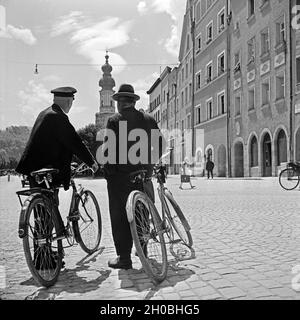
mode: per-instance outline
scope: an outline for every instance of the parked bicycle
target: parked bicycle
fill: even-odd
[[[158,192],[161,202],[161,217],[154,204],[145,192],[135,190],[130,193],[126,204],[127,216],[130,226],[132,236],[138,256],[142,264],[145,271],[154,282],[161,282],[167,277],[168,262],[166,244],[170,245],[170,252],[177,259],[181,259],[181,253],[174,250],[174,246],[180,243],[191,249],[193,242],[190,232],[191,228],[178,204],[175,200],[172,194],[164,185],[164,178],[160,172],[159,167],[156,167],[153,176],[157,179],[158,185]],[[134,183],[140,183],[144,184],[149,178],[146,177],[146,170],[140,170],[131,174],[131,181]]]
[[[294,162],[289,162],[286,169],[282,170],[279,175],[279,182],[282,188],[286,190],[292,190],[296,188],[299,184],[300,180],[300,163]]]
[[[71,169],[71,177],[70,184],[72,188],[72,195],[69,212],[63,236],[57,236],[59,225],[57,217],[58,209],[58,205],[57,188],[51,186],[53,175],[58,173],[58,169],[43,169],[31,173],[31,176],[40,184],[45,183],[46,188],[40,187],[20,191],[16,192],[22,207],[19,222],[19,236],[23,241],[23,246],[27,264],[32,275],[36,282],[43,286],[48,287],[54,285],[58,278],[62,265],[62,260],[64,256],[64,249],[72,246],[77,242],[86,253],[91,254],[95,252],[98,248],[101,240],[102,226],[100,208],[95,196],[90,190],[84,189],[80,184],[78,190],[74,179],[76,174],[91,170],[83,164],[79,166],[73,163]],[[21,196],[27,196],[26,200],[22,203]],[[67,245],[63,247],[63,240],[67,240]]]

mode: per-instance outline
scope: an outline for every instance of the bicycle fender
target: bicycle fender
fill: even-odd
[[[132,200],[134,196],[135,192],[136,191],[134,191],[129,194],[126,204],[126,207],[127,219],[129,223],[132,223],[134,219],[132,207]]]
[[[21,239],[27,236],[26,231],[26,213],[30,204],[34,197],[38,196],[42,197],[42,195],[37,193],[33,194],[32,194],[25,200],[21,209],[19,220],[19,223],[18,234]]]
[[[25,229],[26,231],[25,225],[26,227],[26,213],[29,206],[34,196],[34,194],[32,194],[25,200],[21,209],[19,220],[19,225],[18,232],[19,238],[23,238],[27,235]]]

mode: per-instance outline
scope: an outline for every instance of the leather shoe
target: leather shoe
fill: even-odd
[[[108,265],[110,268],[119,269],[123,269],[127,270],[128,269],[132,269],[132,262],[130,258],[123,259],[119,257],[115,258],[108,261]]]

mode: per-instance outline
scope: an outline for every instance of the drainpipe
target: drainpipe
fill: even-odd
[[[227,0],[226,3],[227,26],[226,34],[227,40],[227,56],[226,54],[227,60],[227,71],[226,94],[227,100],[226,98],[227,104],[227,121],[226,125],[227,133],[227,157],[228,177],[232,177],[231,158],[231,123],[230,119],[231,115],[230,108],[231,108],[230,104],[231,102],[230,98],[231,94],[231,32],[230,32],[232,16],[231,10],[229,4],[229,0]]]
[[[191,87],[192,93],[191,117],[192,137],[192,158],[196,157],[195,156],[195,150],[196,140],[195,136],[194,113],[195,95],[194,97],[195,79],[195,75],[194,77],[195,69],[195,22],[193,14],[193,1],[191,0],[190,3],[190,16],[191,28],[192,48],[192,89]]]
[[[294,1],[289,1],[289,42],[290,70],[290,120],[290,124],[289,122],[290,128],[289,150],[289,160],[292,161],[294,160],[294,149],[293,145],[294,137],[294,85],[293,78],[294,80],[293,63],[293,30],[291,20],[292,22],[292,2]],[[286,47],[286,53],[287,51],[288,47],[287,49]]]

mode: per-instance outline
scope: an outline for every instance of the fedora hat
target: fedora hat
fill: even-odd
[[[136,101],[140,99],[140,97],[134,93],[134,89],[132,85],[128,84],[122,84],[119,88],[118,92],[113,95],[112,98],[117,101],[120,97],[128,97],[132,98]]]

